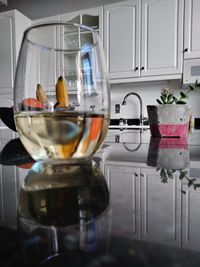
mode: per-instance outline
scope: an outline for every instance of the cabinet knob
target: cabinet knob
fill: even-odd
[[[135,67],[135,71],[139,70],[138,69],[138,67]]]
[[[145,174],[141,173],[141,177],[144,177],[144,175]]]
[[[144,70],[144,67],[141,67],[141,70]]]
[[[136,173],[134,173],[135,177],[138,177],[138,174]]]
[[[188,48],[186,48],[185,47],[184,52],[187,52],[188,50]]]

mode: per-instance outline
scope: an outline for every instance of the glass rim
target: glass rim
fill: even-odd
[[[84,29],[91,33],[97,37],[98,35],[97,31],[83,24],[75,23],[67,21],[48,21],[50,22],[42,23],[38,23],[29,27],[24,31],[22,43],[26,40],[27,42],[32,44],[35,46],[41,47],[47,49],[47,50],[51,50],[59,52],[72,52],[70,53],[77,52],[84,52],[85,54],[85,49],[80,48],[76,49],[68,49],[51,47],[40,44],[36,42],[31,41],[28,37],[28,35],[31,31],[35,29],[44,28],[50,26],[66,26],[64,25],[74,26],[81,29]],[[97,45],[97,41],[92,44],[88,45],[86,50],[88,51],[90,50]]]

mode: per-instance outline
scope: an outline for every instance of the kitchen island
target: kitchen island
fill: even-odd
[[[148,130],[110,130],[104,143],[93,158],[77,166],[61,165],[57,167],[35,163],[20,145],[18,138],[15,133],[8,129],[0,129],[0,158],[1,162],[0,187],[0,234],[1,246],[0,266],[68,266],[193,266],[200,266],[200,234],[199,230],[200,218],[199,204],[200,199],[200,130],[195,130],[185,139],[152,138]]]

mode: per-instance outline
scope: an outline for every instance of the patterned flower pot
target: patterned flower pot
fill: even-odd
[[[190,113],[190,109],[187,105],[177,104],[175,105],[171,104],[167,104],[165,105],[149,105],[147,106],[147,110],[150,128],[151,134],[152,136],[163,137],[186,137],[188,134],[189,123]]]

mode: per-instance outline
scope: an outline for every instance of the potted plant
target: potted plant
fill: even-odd
[[[179,97],[175,96],[173,91],[167,88],[162,89],[160,99],[157,100],[158,105],[147,105],[147,110],[150,128],[151,134],[152,136],[167,137],[186,137],[188,133],[189,125],[189,121],[191,113],[190,107],[188,106],[186,101],[189,97],[188,95],[193,92],[200,90],[200,84],[196,80],[195,84],[189,85],[188,90],[185,92],[181,91]]]

